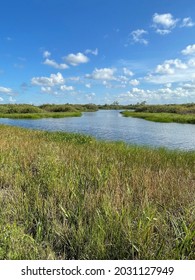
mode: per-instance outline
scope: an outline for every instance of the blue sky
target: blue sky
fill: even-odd
[[[1,2],[0,55],[0,104],[9,103],[31,103],[37,105],[47,103],[84,103],[109,104],[117,100],[120,104],[130,104],[145,101],[150,104],[195,102],[195,0],[72,0],[7,0]]]

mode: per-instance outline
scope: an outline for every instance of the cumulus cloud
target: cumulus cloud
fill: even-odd
[[[195,44],[191,45],[188,45],[184,50],[183,49],[181,53],[184,55],[190,55],[195,54]]]
[[[138,29],[133,31],[132,30],[131,34],[134,42],[137,43],[143,44],[146,45],[148,44],[148,39],[147,41],[144,37],[143,39],[143,36],[149,33],[143,29]]]
[[[53,88],[49,86],[45,87],[43,86],[42,85],[41,90],[43,93],[48,93],[53,94]]]
[[[74,54],[69,54],[68,56],[64,57],[65,61],[73,66],[76,66],[83,63],[87,63],[89,60],[89,58],[82,53],[78,52],[80,53]]]
[[[195,79],[195,60],[193,59],[183,62],[179,59],[174,59],[170,60],[167,60],[162,64],[157,65],[156,69],[155,69],[154,73],[149,74],[145,79],[148,83],[149,82],[156,84],[157,84],[178,83],[190,81]]]
[[[120,94],[117,97],[118,100],[122,102],[130,102],[130,100],[135,102],[138,101],[145,100],[149,102],[156,100],[167,100],[167,102],[169,102],[168,100],[179,100],[183,101],[187,98],[193,100],[194,100],[195,96],[195,84],[185,84],[175,88],[169,88],[165,87],[161,88],[157,88],[152,90],[146,90],[139,88],[135,87],[128,91]]]
[[[132,71],[125,67],[124,66],[123,71],[124,75],[129,76],[133,76],[134,74]]]
[[[186,17],[188,18],[184,18],[182,21],[182,23],[180,27],[191,27],[195,26],[195,22],[192,21],[191,17]]]
[[[74,89],[74,87],[72,86],[62,85],[61,87],[60,85],[60,90],[63,91],[73,91]]]
[[[180,52],[184,55],[193,55],[187,60],[182,60],[177,58],[175,59],[166,60],[161,64],[157,65],[153,72],[152,72],[145,77],[144,80],[150,83],[157,84],[162,84],[167,85],[165,84],[180,83],[184,83],[195,80],[195,57],[193,56],[195,53],[195,44],[193,45],[189,45],[183,50]]]
[[[10,95],[13,94],[13,90],[11,88],[1,87],[0,85],[0,93],[6,94]]]
[[[117,81],[121,83],[121,85],[127,85],[128,81],[129,83],[129,78],[130,77],[121,75],[117,77],[116,80]]]
[[[167,74],[173,74],[175,73],[175,69],[186,69],[189,67],[184,63],[182,63],[182,61],[178,59],[173,59],[175,60],[167,60],[162,64],[157,66],[155,71],[156,73]]]
[[[157,33],[161,35],[165,35],[170,33],[172,29],[176,27],[177,23],[179,20],[180,19],[175,19],[172,14],[168,13],[162,14],[155,13],[153,16],[152,21],[153,19],[153,26],[156,30]]]
[[[161,26],[166,29],[172,28],[175,27],[175,26],[178,21],[178,19],[174,19],[172,15],[170,13],[162,14],[155,13],[153,16],[153,23],[157,25]]]
[[[55,61],[47,58],[43,63],[44,64],[50,66],[54,68],[63,70],[69,68],[69,66],[68,65],[63,63],[64,64],[59,64]]]
[[[116,70],[112,68],[106,68],[98,69],[96,68],[93,72],[92,74],[88,74],[87,73],[86,78],[88,78],[96,80],[115,80],[114,74]]]
[[[195,26],[195,22],[192,21],[191,17],[187,17],[182,19],[178,19],[174,18],[172,14],[170,13],[161,14],[155,13],[152,18],[153,24],[152,26],[155,28],[156,33],[160,34],[161,35],[166,35],[170,33],[176,26],[183,27],[191,27]],[[178,26],[178,22],[181,22],[180,26],[179,24]]]
[[[33,77],[31,80],[31,84],[34,85],[50,87],[54,87],[52,86],[63,84],[65,81],[61,73],[58,72],[57,74],[51,74],[50,77]]]
[[[140,84],[140,82],[136,79],[131,80],[129,83],[131,84],[129,85],[136,86]]]
[[[1,96],[0,98],[0,102],[3,102],[4,100]]]

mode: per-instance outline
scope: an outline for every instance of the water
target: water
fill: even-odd
[[[84,113],[82,117],[66,118],[55,119],[51,118],[47,119],[30,120],[26,119],[19,120],[13,119],[0,119],[0,123],[9,125],[41,130],[54,131],[63,131],[81,133],[91,135],[98,139],[113,141],[123,141],[130,144],[145,145],[155,147],[165,147],[171,149],[191,150],[195,150],[195,125],[171,123],[162,123],[152,122],[141,119],[127,117],[129,118],[122,117],[118,110],[101,110],[96,112]]]

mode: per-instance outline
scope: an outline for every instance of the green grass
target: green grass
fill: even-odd
[[[19,119],[32,119],[49,118],[56,118],[73,117],[79,117],[83,114],[80,112],[42,112],[40,113],[4,113],[0,113],[0,118],[4,118]]]
[[[195,114],[195,103],[188,103],[184,104],[173,104],[155,105],[141,105],[136,106],[135,110],[136,112],[161,113],[167,113],[184,114]]]
[[[82,115],[82,112],[89,111],[93,111],[97,110],[96,106],[92,104],[79,105],[63,104],[59,105],[55,104],[44,104],[40,106],[31,105],[27,104],[1,104],[0,107],[0,118],[24,119],[30,119],[51,118],[55,118],[74,117],[78,117]]]
[[[195,152],[169,151],[165,149],[156,149],[134,146],[129,146],[123,143],[109,143],[98,141],[89,136],[75,134],[34,131],[19,128],[0,125],[0,259],[165,259],[195,259]]]
[[[160,113],[136,112],[128,111],[124,111],[122,112],[121,112],[124,117],[131,117],[140,118],[151,121],[158,122],[164,122],[168,123],[172,122],[179,123],[184,123],[195,124],[195,114],[186,114],[168,113]]]

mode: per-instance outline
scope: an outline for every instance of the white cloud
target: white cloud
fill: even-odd
[[[191,17],[186,17],[188,18],[184,18],[182,21],[182,23],[180,27],[191,27],[195,26],[195,22],[192,21]]]
[[[195,67],[195,59],[193,58],[188,60],[188,65],[191,67]]]
[[[64,57],[64,58],[67,62],[68,63],[72,65],[72,66],[76,66],[83,63],[87,63],[89,60],[89,58],[83,54],[79,52],[80,53],[74,54],[69,54],[68,56]]]
[[[145,90],[138,88],[135,87],[128,91],[123,93],[119,94],[117,98],[121,101],[125,101],[134,100],[134,101],[147,100],[149,99],[153,96],[151,91],[149,90]]]
[[[194,83],[187,83],[182,85],[183,90],[184,89],[191,90],[195,92],[195,80]]]
[[[51,55],[52,54],[48,51],[44,51],[43,53],[43,57],[46,58],[50,57]]]
[[[161,35],[165,35],[170,33],[172,29],[176,27],[177,23],[180,20],[178,19],[174,19],[173,15],[169,13],[164,14],[160,14],[156,13],[153,16],[153,26],[156,30],[157,33]]]
[[[136,79],[131,80],[129,83],[131,84],[129,85],[136,86],[140,84],[140,82]]]
[[[140,43],[146,45],[148,44],[148,41],[147,40],[143,38],[143,34],[144,35],[148,34],[148,32],[142,29],[138,29],[133,31],[132,30],[131,34],[133,38],[133,41],[136,43]]]
[[[124,102],[124,101],[129,102],[133,100],[133,102],[139,102],[145,100],[148,102],[155,101],[159,100],[160,101],[166,100],[166,102],[171,102],[174,100],[180,100],[185,102],[186,98],[193,100],[194,100],[195,96],[195,84],[183,84],[185,85],[179,87],[173,88],[166,88],[168,87],[163,88],[159,88],[151,90],[146,90],[138,88],[134,88],[126,92],[119,94],[117,97],[119,101]]]
[[[13,90],[11,88],[1,87],[0,88],[0,93],[11,95],[9,94],[13,94]]]
[[[65,80],[64,79],[61,73],[58,72],[57,74],[51,74],[50,77],[34,77],[31,79],[31,83],[32,85],[36,85],[48,87],[52,87],[56,85],[63,84]]]
[[[73,88],[75,87],[71,86],[62,85],[61,87],[60,85],[60,90],[63,91],[72,91],[75,89]]]
[[[175,27],[177,22],[178,22],[178,19],[174,19],[172,15],[170,13],[162,14],[155,13],[153,16],[153,22],[156,26],[160,26],[164,29],[170,29]]]
[[[61,85],[59,88],[53,87],[58,85],[63,82],[61,81],[62,82],[58,81],[57,82],[55,81],[50,81],[48,84],[47,81],[45,85],[41,87],[41,91],[44,93],[55,94],[56,96],[59,92],[59,91],[63,92],[68,91],[73,91],[74,89],[74,87],[73,86]],[[40,83],[39,84],[40,86]]]
[[[175,69],[186,69],[189,67],[184,63],[182,63],[182,61],[178,59],[174,59],[176,60],[167,60],[162,64],[157,66],[155,72],[158,73],[162,74],[166,74],[170,75],[175,73]]]
[[[129,76],[133,76],[134,74],[132,71],[125,67],[124,66],[123,71],[124,75]]]
[[[98,55],[98,49],[97,48],[94,50],[87,49],[85,52],[87,54],[92,54],[96,56]]]
[[[86,89],[87,88],[91,88],[91,84],[87,83],[89,84],[85,84]]]
[[[190,55],[195,54],[195,44],[191,45],[188,45],[184,50],[183,49],[181,53],[184,55]]]
[[[166,35],[170,33],[171,31],[167,29],[156,29],[156,33],[160,34],[161,35]]]
[[[145,79],[148,83],[149,82],[156,84],[178,83],[180,83],[190,81],[195,79],[195,60],[191,59],[190,60],[185,62],[185,63],[178,59],[173,59],[175,60],[167,60],[162,64],[157,66],[154,73],[149,74]]]
[[[126,85],[129,81],[129,77],[121,75],[122,76],[119,76],[115,79],[123,85]]]
[[[191,27],[195,26],[195,24],[192,20],[191,17],[187,17],[182,19],[183,20],[174,18],[172,14],[170,13],[161,14],[155,13],[153,16],[152,21],[153,19],[153,23],[152,27],[154,27],[156,32],[157,33],[161,35],[166,35],[170,33],[176,26],[183,27]],[[179,20],[181,22],[182,20],[182,22],[179,26],[178,24]]]
[[[43,64],[53,67],[57,69],[59,69],[63,70],[68,68],[70,67],[66,64],[59,64],[53,60],[47,58],[43,63]]]
[[[112,68],[106,68],[98,69],[96,68],[93,72],[92,74],[88,74],[87,73],[86,78],[88,78],[96,80],[115,80],[114,74],[116,70]]]
[[[3,102],[4,100],[1,96],[0,98],[0,102]]]
[[[43,93],[52,93],[53,95],[53,88],[48,86],[49,87],[43,87],[42,85],[41,90]]]

